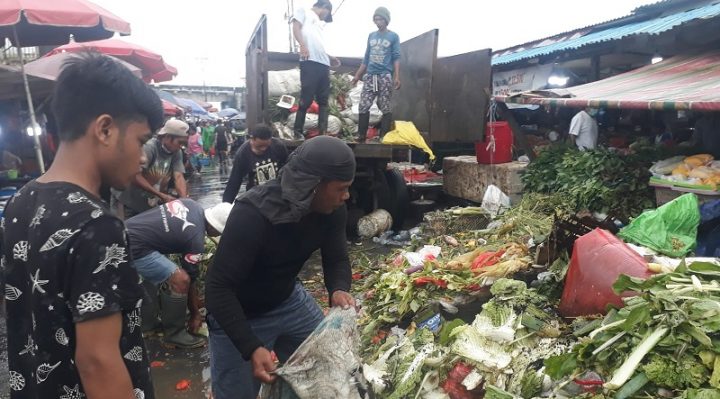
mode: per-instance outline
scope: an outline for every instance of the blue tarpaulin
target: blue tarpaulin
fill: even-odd
[[[192,100],[179,97],[176,97],[177,101],[180,102],[180,105],[191,110],[191,113],[195,115],[207,115],[208,113],[205,109],[194,101]]]

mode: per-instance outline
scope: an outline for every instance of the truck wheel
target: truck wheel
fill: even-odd
[[[406,214],[409,204],[409,193],[402,173],[395,169],[385,171],[378,176],[378,187],[376,192],[378,208],[387,210],[391,215],[393,219],[393,223],[392,230],[397,231],[402,229],[405,220]]]

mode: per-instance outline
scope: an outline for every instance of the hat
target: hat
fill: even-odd
[[[205,210],[204,212],[205,218],[209,225],[222,234],[229,215],[233,207],[233,205],[229,203],[223,202]]]
[[[158,133],[158,135],[168,135],[180,137],[187,137],[188,135],[189,125],[183,121],[178,119],[169,119],[165,124]]]
[[[385,19],[387,24],[389,24],[391,19],[390,16],[390,11],[385,7],[378,7],[375,11],[373,15],[373,19],[375,16],[379,16]]]
[[[333,9],[332,3],[328,0],[318,0],[313,7],[324,8],[330,11],[324,20],[325,22],[329,23],[333,22],[332,11],[332,7]]]

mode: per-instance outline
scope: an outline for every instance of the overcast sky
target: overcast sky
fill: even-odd
[[[389,28],[398,33],[402,41],[413,37],[435,28],[439,29],[439,55],[452,55],[484,48],[501,49],[551,35],[627,15],[638,6],[656,2],[656,0],[512,0],[500,1],[478,0],[332,0],[336,11],[333,22],[325,27],[327,51],[332,55],[361,57],[364,52],[367,35],[373,29],[372,14],[377,6],[383,5],[389,8],[392,14]],[[244,85],[245,47],[251,33],[262,14],[267,14],[269,23],[268,32],[271,51],[288,51],[287,0],[91,0],[132,23],[132,35],[124,39],[144,46],[161,54],[168,63],[178,68],[179,74],[170,84],[184,84],[238,86]],[[314,0],[294,0],[295,7],[310,7]]]

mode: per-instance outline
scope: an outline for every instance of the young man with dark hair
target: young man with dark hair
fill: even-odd
[[[390,21],[390,11],[384,7],[378,7],[374,13],[373,20],[378,29],[368,35],[366,51],[363,62],[356,73],[352,82],[353,86],[362,78],[363,84],[359,108],[358,141],[364,143],[366,139],[372,103],[377,97],[377,104],[382,113],[380,136],[390,131],[392,123],[391,98],[393,90],[397,90],[401,88],[400,75],[400,43],[399,36],[387,28]]]
[[[118,189],[126,188],[140,171],[143,161],[143,145],[162,123],[162,104],[156,93],[122,65],[105,56],[86,54],[68,63],[57,80],[52,106],[58,124],[60,143],[54,162],[45,174],[23,187],[7,206],[3,220],[2,263],[4,267],[8,330],[9,384],[11,398],[79,398],[98,399],[154,398],[147,356],[140,328],[140,307],[144,293],[139,283],[139,276],[130,263],[128,241],[122,221],[111,214],[106,204],[99,197],[101,186],[108,185]]]
[[[277,139],[272,136],[272,130],[268,125],[258,124],[248,132],[248,140],[237,151],[234,158],[232,171],[223,195],[223,202],[233,203],[243,182],[247,177],[246,191],[257,185],[261,185],[275,178],[279,169],[285,164],[288,155],[286,147]]]
[[[164,203],[175,200],[175,197],[167,193],[168,184],[173,178],[175,188],[180,198],[188,198],[187,184],[184,176],[185,170],[182,148],[187,146],[189,125],[183,121],[175,119],[169,119],[155,137],[148,141],[144,146],[145,155],[147,162],[143,167],[142,173],[137,175],[135,181],[126,191],[113,193],[118,202],[114,210],[119,217],[126,219],[150,209],[157,205],[157,202]]]
[[[330,82],[329,69],[331,64],[337,67],[340,63],[338,59],[327,54],[324,46],[323,27],[321,21],[327,23],[332,22],[332,3],[328,0],[319,0],[308,10],[301,8],[296,10],[291,19],[293,34],[300,47],[300,60],[301,92],[299,106],[294,125],[294,133],[297,139],[304,137],[304,127],[307,111],[314,99],[319,106],[318,117],[318,128],[320,136],[326,134],[329,114],[328,101],[330,93]]]
[[[345,235],[347,214],[345,204],[355,171],[355,158],[352,150],[338,138],[320,136],[307,141],[291,154],[287,165],[281,169],[278,178],[241,195],[235,202],[206,280],[206,300],[210,338],[210,361],[213,395],[215,399],[255,399],[261,382],[272,382],[275,365],[269,352],[273,349],[284,363],[323,319],[323,312],[297,279],[299,271],[313,253],[321,250],[324,278],[332,306],[352,307],[356,303],[350,294],[351,272]]]

